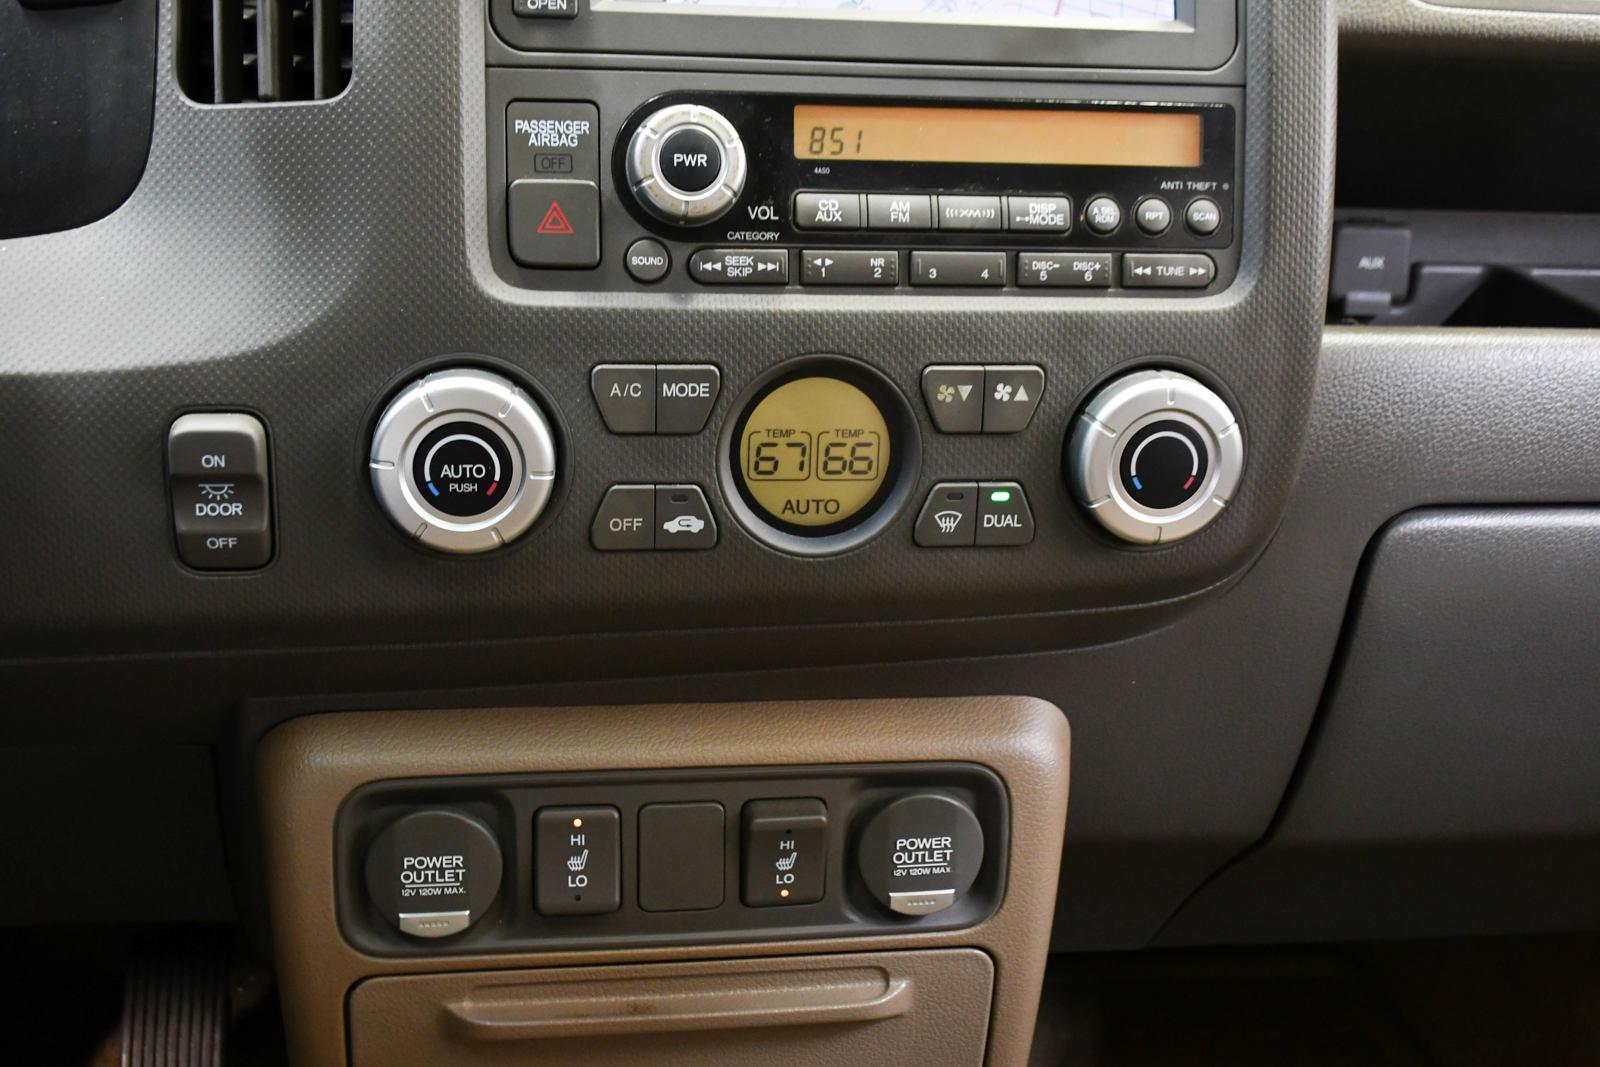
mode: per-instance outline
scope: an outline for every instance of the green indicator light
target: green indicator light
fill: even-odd
[[[990,495],[991,502],[999,504],[1008,503],[1011,499],[1011,494],[1009,490],[993,490]]]

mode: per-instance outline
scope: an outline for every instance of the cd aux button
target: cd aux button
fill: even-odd
[[[862,225],[862,195],[854,193],[829,193],[801,192],[795,195],[794,214],[795,225],[800,229],[819,230],[859,230]]]

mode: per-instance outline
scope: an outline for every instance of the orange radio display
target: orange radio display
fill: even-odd
[[[863,161],[1194,168],[1202,164],[1203,123],[1200,114],[1179,112],[1052,109],[963,108],[799,104],[794,107],[794,156],[802,160],[859,160]]]

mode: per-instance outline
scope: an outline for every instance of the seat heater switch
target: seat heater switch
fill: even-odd
[[[479,820],[452,810],[431,810],[405,815],[375,837],[366,856],[366,887],[373,906],[403,933],[411,937],[434,939],[462,933],[483,917],[499,895],[503,870],[502,850],[493,833]]]
[[[618,911],[621,902],[620,817],[615,806],[551,807],[538,810],[534,825],[534,861],[535,905],[541,916],[569,916],[603,914]]]
[[[945,910],[955,904],[975,881],[984,860],[984,833],[975,815],[966,804],[943,794],[928,793],[905,797],[888,804],[869,819],[862,833],[858,849],[858,871],[869,892],[891,911],[905,916],[922,916]]]
[[[817,903],[824,895],[828,840],[828,821],[825,803],[816,799],[779,799],[751,801],[744,806],[742,818],[743,902],[750,907]]]
[[[167,453],[174,526],[180,558],[192,568],[207,570],[250,569],[266,565],[273,553],[267,438],[262,422],[251,414],[227,413],[191,413],[178,418],[168,430]]]

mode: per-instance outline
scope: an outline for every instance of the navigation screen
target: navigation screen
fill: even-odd
[[[628,0],[628,5],[701,8],[732,13],[734,9],[766,13],[889,18],[918,21],[991,22],[1118,21],[1171,23],[1177,20],[1176,0]]]

